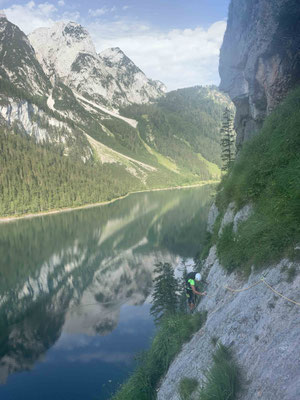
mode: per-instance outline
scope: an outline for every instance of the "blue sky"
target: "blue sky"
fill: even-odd
[[[65,1],[66,4],[73,4],[72,8],[79,10],[83,15],[87,15],[88,9],[116,8],[116,12],[120,15],[124,15],[143,20],[146,20],[155,26],[165,29],[176,29],[195,28],[200,25],[206,27],[216,21],[226,19],[228,6],[229,1],[225,0],[129,0],[95,1],[96,0],[83,2],[89,6],[84,8],[81,1],[70,2]],[[106,15],[109,18],[113,16],[111,12]]]
[[[169,90],[201,84],[219,84],[218,67],[219,50],[226,26],[227,12],[230,0],[99,0],[71,1],[67,0],[43,1],[14,1],[0,0],[0,7],[4,9],[9,20],[19,26],[26,34],[39,27],[50,26],[60,20],[73,20],[83,25],[90,32],[98,53],[109,47],[120,47],[150,78],[160,80],[166,84]]]

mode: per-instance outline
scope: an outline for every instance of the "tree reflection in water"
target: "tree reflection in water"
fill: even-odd
[[[106,335],[113,331],[118,324],[121,306],[127,304],[132,306],[143,304],[148,299],[151,292],[154,266],[156,262],[162,260],[177,265],[182,258],[193,257],[200,249],[204,239],[207,214],[213,188],[208,186],[198,188],[136,194],[106,206],[19,221],[1,226],[0,238],[0,379],[3,384],[9,375],[15,372],[30,369],[63,334]]]

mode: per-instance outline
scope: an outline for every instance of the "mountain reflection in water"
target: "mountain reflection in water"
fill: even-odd
[[[39,382],[45,381],[48,386],[55,372],[49,370],[42,377],[42,371],[54,365],[58,374],[66,374],[65,369],[61,371],[59,367],[67,360],[75,365],[79,362],[91,363],[123,364],[122,371],[115,378],[123,381],[134,364],[133,357],[135,352],[147,347],[154,328],[152,320],[149,316],[149,296],[151,292],[154,266],[157,261],[164,261],[178,265],[182,259],[194,257],[200,249],[204,239],[207,213],[213,187],[206,186],[198,188],[136,194],[105,206],[19,221],[0,226],[0,382],[5,385],[0,387],[0,399],[18,398],[12,392],[9,375],[15,380],[13,387],[23,384],[28,372],[14,378],[14,373],[33,369],[39,373]],[[102,382],[108,371],[98,369],[99,393]],[[78,398],[74,395],[67,397],[62,394],[60,398]],[[91,394],[85,389],[86,398],[91,398]],[[30,395],[31,399],[42,397]],[[100,399],[108,398],[103,395]]]

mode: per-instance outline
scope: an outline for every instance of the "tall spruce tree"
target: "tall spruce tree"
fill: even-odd
[[[222,126],[220,131],[221,135],[221,141],[220,141],[222,153],[221,156],[223,163],[222,170],[227,171],[231,166],[235,158],[235,134],[233,126],[233,115],[230,109],[227,106],[223,114],[223,119]]]
[[[155,267],[156,267],[154,271],[157,275],[154,281],[154,286],[152,306],[151,307],[150,312],[154,317],[155,322],[158,323],[163,317],[171,314],[175,314],[178,308],[178,294],[179,288],[177,280],[174,275],[174,271],[172,267],[169,263],[163,263],[159,262]]]

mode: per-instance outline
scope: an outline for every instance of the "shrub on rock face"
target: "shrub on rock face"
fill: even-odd
[[[206,373],[206,380],[199,393],[199,400],[235,400],[240,386],[240,380],[238,368],[229,349],[220,343],[213,357],[213,364],[210,369]]]
[[[199,384],[197,380],[198,379],[185,377],[183,378],[182,378],[179,384],[179,393],[181,400],[190,400],[191,396],[195,391],[197,388]]]

